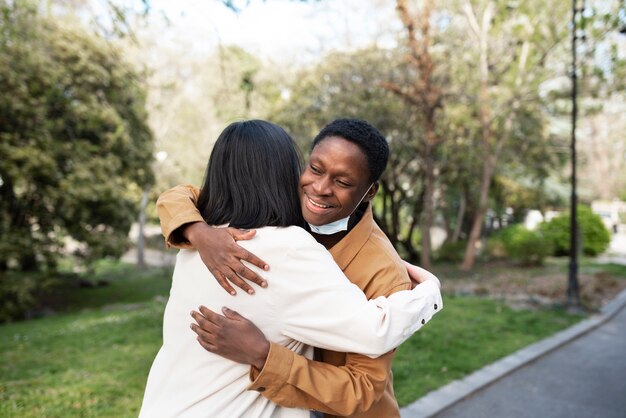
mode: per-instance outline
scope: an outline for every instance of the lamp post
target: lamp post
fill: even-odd
[[[576,134],[577,112],[578,112],[577,103],[577,15],[585,8],[579,9],[577,6],[578,0],[572,0],[572,61],[571,78],[572,82],[571,99],[572,103],[571,124],[571,188],[570,211],[570,255],[567,297],[568,308],[572,310],[580,310],[579,284],[578,279],[578,238],[577,205],[576,166],[577,162],[576,147]]]

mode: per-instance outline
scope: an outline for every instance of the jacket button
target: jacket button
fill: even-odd
[[[434,307],[434,309],[437,310],[438,308],[438,306],[435,302]]]
[[[265,387],[261,386],[262,387],[258,387],[256,390],[259,392],[263,392],[267,389]]]
[[[426,319],[422,319],[421,322],[422,325],[424,325],[426,321],[424,320]]]

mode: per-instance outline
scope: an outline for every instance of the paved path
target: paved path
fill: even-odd
[[[615,316],[600,326],[544,356],[523,366],[510,374],[475,392],[467,398],[432,416],[439,418],[480,418],[484,417],[507,418],[545,417],[550,418],[626,418],[626,309],[621,308]],[[410,414],[407,410],[403,417],[421,416],[417,413]]]
[[[467,418],[490,417],[511,418],[534,417],[569,418],[626,418],[626,309],[622,309],[618,315],[604,325],[548,355],[524,367],[436,416],[442,418],[462,417]]]

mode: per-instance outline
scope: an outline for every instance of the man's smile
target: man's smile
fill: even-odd
[[[313,212],[318,213],[322,213],[327,211],[327,210],[335,208],[335,206],[327,204],[326,203],[314,200],[311,197],[306,194],[304,194],[305,198],[306,198],[307,208]]]

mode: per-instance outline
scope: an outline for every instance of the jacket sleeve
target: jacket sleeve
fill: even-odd
[[[287,255],[288,259],[281,267],[287,280],[273,287],[272,297],[276,298],[276,306],[281,306],[279,312],[281,331],[284,336],[311,346],[334,351],[359,353],[372,357],[377,357],[394,349],[429,321],[443,306],[438,284],[431,279],[421,283],[412,290],[397,291],[388,297],[380,296],[368,301],[362,290],[348,280],[327,251],[320,244],[310,245],[297,243]],[[290,303],[284,301],[298,301]]]
[[[180,185],[162,193],[157,200],[156,205],[161,227],[162,233],[165,238],[167,248],[173,246],[179,248],[190,248],[190,243],[184,239],[178,228],[186,224],[196,222],[205,222],[196,206],[199,194],[199,189],[191,185]]]
[[[323,246],[308,246],[303,238],[287,254],[288,262],[283,265],[285,276],[293,278],[286,285],[275,288],[275,295],[282,301],[280,313],[284,334],[307,344],[337,351],[347,352],[345,365],[336,366],[307,359],[278,344],[272,344],[263,370],[251,369],[251,389],[258,390],[267,398],[283,406],[313,409],[341,416],[367,410],[384,395],[390,376],[390,368],[394,352],[387,353],[427,322],[442,307],[439,286],[432,281],[426,282],[411,290],[409,282],[390,290],[387,299],[383,296],[368,301],[362,290],[348,281]],[[379,358],[369,358],[386,352]],[[351,354],[357,351],[368,355]]]
[[[346,354],[346,364],[342,367],[308,359],[280,345],[272,343],[265,366],[260,372],[253,367],[250,374],[252,382],[248,389],[261,391],[264,397],[282,406],[310,409],[340,416],[347,416],[358,412],[367,411],[383,394],[387,385],[391,364],[395,350],[375,359],[352,353]]]

